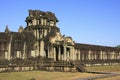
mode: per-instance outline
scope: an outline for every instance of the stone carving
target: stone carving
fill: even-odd
[[[29,14],[26,18],[27,27],[23,28],[21,25],[17,32],[11,32],[8,27],[7,25],[5,31],[6,32],[0,32],[0,60],[5,60],[3,59],[10,60],[11,60],[15,58],[18,58],[26,60],[27,59],[33,57],[36,59],[36,57],[39,58],[38,62],[43,62],[39,61],[45,58],[49,59],[51,59],[47,61],[52,61],[52,65],[53,64],[52,68],[56,66],[57,63],[55,64],[54,62],[58,62],[60,65],[60,61],[64,61],[64,63],[67,61],[71,61],[75,62],[78,61],[77,64],[79,65],[85,63],[86,66],[89,65],[95,64],[100,65],[100,64],[103,65],[104,63],[108,64],[119,63],[120,55],[120,48],[104,46],[93,45],[87,44],[75,43],[72,39],[71,37],[66,37],[66,36],[61,34],[60,30],[56,25],[58,21],[54,13],[47,11],[49,12],[45,12],[38,10],[29,10]],[[67,66],[71,67],[68,65],[67,65]],[[50,69],[50,67],[47,68]],[[65,63],[64,66],[66,65]],[[47,65],[49,65],[48,63]],[[37,66],[39,66],[38,64]]]

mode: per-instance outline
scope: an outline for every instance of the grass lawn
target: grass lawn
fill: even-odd
[[[93,76],[101,75],[102,74],[97,74],[85,73],[75,72],[77,73],[67,72],[54,72],[40,71],[28,71],[26,72],[12,72],[4,73],[0,73],[0,80],[29,80],[33,78],[35,78],[35,80],[72,80],[80,78]],[[120,72],[120,65],[115,65],[117,66],[99,66],[91,67],[87,67],[85,68],[89,71],[96,71],[111,72],[118,72],[116,71]],[[116,80],[120,80],[120,76],[114,76],[116,77],[112,77],[101,79],[97,79],[100,80],[113,80],[111,79]]]
[[[96,71],[109,72],[120,72],[120,65],[116,65],[112,66],[97,66],[91,67],[87,67],[85,68],[89,71]],[[120,75],[116,76],[110,77],[107,78],[97,79],[95,80],[120,80]]]
[[[120,76],[112,76],[114,77],[103,78],[101,79],[96,79],[99,80],[120,80]]]
[[[115,65],[113,66],[99,66],[87,67],[85,68],[89,71],[97,71],[110,72],[120,72],[120,65]]]
[[[91,76],[95,76],[99,74],[82,73],[78,72],[74,73],[70,72],[54,72],[40,71],[29,71],[27,72],[14,72],[4,73],[0,73],[0,80],[29,80],[33,78],[35,78],[35,80],[73,80],[79,78],[81,78]]]

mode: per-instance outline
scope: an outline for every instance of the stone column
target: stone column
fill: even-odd
[[[73,60],[74,52],[73,51],[73,47],[71,47],[70,50],[70,59]]]
[[[58,52],[59,50],[58,55],[58,60],[61,60],[61,49],[59,45]]]
[[[106,58],[105,51],[103,51],[103,60],[107,59]]]
[[[64,60],[66,60],[66,46],[62,46],[64,47]]]
[[[10,42],[8,44],[8,60],[10,60],[11,54],[11,46],[12,42],[12,38],[11,36]]]
[[[88,60],[91,60],[91,50],[89,50],[88,53]]]
[[[44,21],[44,25],[48,24],[47,23],[45,18]]]
[[[102,49],[100,52],[100,58],[102,61],[103,58],[102,53]]]
[[[34,30],[34,35],[36,38],[36,30]]]
[[[47,34],[47,30],[44,30],[44,38]]]
[[[119,60],[120,58],[120,53],[119,51],[118,58]]]
[[[53,54],[54,58],[53,56],[55,62],[56,60],[56,50],[54,46],[53,50]]]
[[[43,19],[41,17],[41,25],[43,25]]]
[[[74,55],[74,59],[77,60],[77,50],[75,50]]]
[[[5,53],[5,59],[8,59],[8,52],[7,51],[3,52]]]
[[[71,46],[70,48],[70,54],[69,58],[71,61],[71,54],[72,56],[71,51]]]
[[[113,50],[112,55],[112,59],[115,59],[115,52]]]
[[[53,46],[49,46],[49,58],[54,58],[53,52],[54,52]]]
[[[40,56],[42,56],[43,58],[44,54],[44,41],[41,41],[40,44]]]
[[[33,25],[36,25],[36,21],[37,23],[36,19],[33,19]]]
[[[50,54],[49,47],[48,45],[47,51],[48,57],[46,58],[50,58]]]
[[[37,21],[37,25],[39,25],[39,19],[35,20]]]
[[[24,42],[23,51],[23,57],[21,58],[25,59],[26,49],[26,42]]]
[[[72,60],[74,60],[75,55],[75,51],[73,46],[72,48],[72,52],[73,56],[72,55]]]
[[[36,33],[36,38],[39,39],[39,30],[37,28]]]
[[[49,45],[48,48],[48,58],[50,58],[50,54]]]
[[[78,50],[78,60],[80,60],[80,50]]]
[[[37,45],[36,54],[38,56],[40,56],[40,52],[39,47],[40,49],[39,41],[37,41],[36,44]]]
[[[65,58],[69,59],[69,55],[70,51],[67,51],[67,57]]]
[[[112,52],[110,52],[110,59],[112,59]]]

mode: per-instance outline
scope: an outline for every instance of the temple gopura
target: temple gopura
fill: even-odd
[[[8,26],[6,26],[6,28],[4,32],[0,32],[0,60],[6,60],[4,59],[11,60],[17,58],[24,59],[22,60],[32,57],[36,57],[41,56],[41,58],[48,58],[52,59],[55,63],[59,63],[59,61],[61,61],[70,62],[68,61],[76,62],[77,65],[84,64],[85,66],[98,65],[106,65],[119,64],[120,62],[120,49],[115,47],[101,46],[97,45],[85,44],[79,43],[75,43],[71,37],[63,35],[60,33],[60,29],[57,26],[58,19],[56,17],[54,13],[50,12],[45,12],[38,10],[29,10],[29,14],[26,18],[26,21],[27,25],[24,29],[21,25],[20,28],[19,27],[18,32],[13,32],[9,30]]]

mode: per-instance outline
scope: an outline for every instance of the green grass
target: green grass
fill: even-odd
[[[100,71],[109,72],[113,72],[120,71],[120,65],[116,65],[112,66],[99,66],[87,67],[85,68],[89,71]]]
[[[40,71],[28,71],[26,72],[12,72],[4,73],[0,73],[0,80],[31,80],[29,79],[35,78],[35,80],[72,80],[76,79],[90,76],[95,76],[100,74],[83,73],[77,72],[76,73],[68,72],[54,72]],[[100,71],[107,72],[105,71],[110,72],[112,71],[113,72],[120,71],[120,65],[117,65],[113,66],[101,66],[87,67],[85,68],[89,71]]]
[[[33,78],[35,78],[35,80],[71,80],[79,78],[81,78],[89,76],[94,76],[99,74],[82,73],[78,72],[74,73],[70,72],[54,72],[40,71],[29,71],[27,72],[14,72],[4,73],[0,73],[0,80],[29,80]]]

